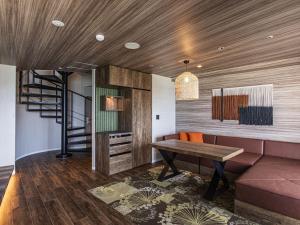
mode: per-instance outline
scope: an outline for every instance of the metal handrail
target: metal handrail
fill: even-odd
[[[92,101],[92,99],[90,97],[86,96],[83,95],[76,92],[72,90],[68,89],[68,92],[70,92],[84,98],[90,101]]]
[[[73,109],[73,103],[72,103],[70,112],[71,113],[67,112],[69,118],[70,116],[71,120],[71,127],[73,123],[73,119],[84,122],[85,126],[87,123],[92,120],[87,120],[88,116],[85,114],[80,113],[74,110]],[[88,100],[89,104],[92,100],[89,96],[85,96],[74,91],[68,89],[68,92],[71,93],[71,98],[73,98],[73,95],[78,96],[84,99],[84,109]],[[40,75],[35,70],[31,70],[33,77],[32,75],[32,80],[35,85],[36,81],[35,78],[40,80],[39,84],[43,84],[42,79],[38,78],[40,77],[35,77],[35,75]],[[20,95],[22,94],[23,78],[23,73],[20,73]],[[47,82],[53,85],[55,85],[55,88],[61,87],[61,86],[54,82],[50,81],[47,80]],[[26,72],[27,78],[27,82],[29,85],[30,81],[30,72],[29,70],[27,74]],[[59,117],[58,116],[59,105],[55,106],[56,111],[55,113],[56,117]],[[49,107],[45,106],[39,106],[42,108],[47,109],[51,109],[53,108]],[[31,100],[35,97],[27,97],[27,101]],[[55,99],[55,103],[60,103],[57,97]],[[79,118],[78,116],[74,116],[73,113],[74,113],[84,118]],[[58,95],[58,91],[61,91],[56,89],[55,93]],[[40,93],[42,93],[42,86],[40,89]],[[29,88],[27,88],[27,92],[29,92]],[[56,122],[59,122],[57,118],[56,118]],[[27,109],[29,109],[28,106],[27,104]],[[43,97],[39,98],[41,100],[42,98]],[[55,73],[54,76],[56,76]]]

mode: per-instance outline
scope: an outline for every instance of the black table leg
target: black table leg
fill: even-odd
[[[212,200],[214,197],[217,190],[220,179],[222,179],[224,186],[224,188],[225,190],[229,188],[229,184],[228,180],[224,174],[225,162],[213,161],[215,169],[215,171],[212,179],[206,192],[203,197],[208,200]]]
[[[168,153],[168,152],[163,150],[159,150],[159,151],[164,159],[166,163],[158,178],[158,181],[163,181],[165,180],[173,177],[180,174],[180,172],[179,172],[174,164],[174,160],[176,157],[177,153]],[[170,166],[173,172],[173,173],[167,176],[166,175],[169,170]]]

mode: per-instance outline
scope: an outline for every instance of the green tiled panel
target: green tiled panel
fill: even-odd
[[[101,105],[102,98],[101,96],[111,95],[112,96],[117,96],[119,93],[118,89],[98,88],[96,88],[96,132],[113,131],[117,131],[118,129],[118,112],[104,111],[102,110]]]

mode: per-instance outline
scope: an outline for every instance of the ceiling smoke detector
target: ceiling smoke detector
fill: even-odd
[[[141,48],[140,47],[140,44],[136,42],[127,42],[126,44],[125,42],[125,46],[124,44],[125,48],[130,49],[134,49],[132,50],[137,49]]]
[[[100,42],[104,41],[104,37],[105,38],[103,34],[97,34],[96,36],[96,40]]]
[[[217,50],[220,51],[222,51],[226,48],[221,46],[220,48],[219,46]]]
[[[52,24],[57,27],[63,27],[65,25],[62,21],[58,20],[52,20]]]
[[[267,39],[273,39],[275,37],[272,35],[270,35],[265,38]]]

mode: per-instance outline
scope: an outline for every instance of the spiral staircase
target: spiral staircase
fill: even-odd
[[[64,158],[71,155],[70,152],[91,152],[91,98],[80,94],[68,89],[68,77],[72,74],[71,72],[57,71],[52,71],[52,74],[43,74],[39,73],[34,70],[28,71],[21,71],[19,75],[19,103],[26,105],[26,110],[29,112],[39,113],[41,118],[52,119],[61,125],[62,132],[61,139],[61,153],[57,157]],[[78,108],[78,103],[80,103],[79,111]],[[74,102],[77,102],[76,108]]]

